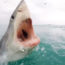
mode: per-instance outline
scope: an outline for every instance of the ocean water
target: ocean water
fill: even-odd
[[[34,26],[35,33],[39,36],[40,40],[40,44],[36,47],[33,49],[32,53],[28,55],[28,56],[23,59],[13,62],[8,62],[8,65],[65,65],[65,26],[61,26],[51,25],[37,25],[39,26]],[[0,36],[2,34],[1,32]]]

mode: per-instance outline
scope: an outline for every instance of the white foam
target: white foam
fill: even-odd
[[[0,65],[7,65],[7,55],[5,54],[1,55],[0,56]]]
[[[46,48],[41,48],[41,51],[44,51],[45,49]]]
[[[36,48],[36,50],[37,52],[40,48],[39,44]]]
[[[22,65],[24,65],[24,63],[19,64]]]

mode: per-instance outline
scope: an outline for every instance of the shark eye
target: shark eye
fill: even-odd
[[[12,14],[11,18],[14,19],[14,16]]]

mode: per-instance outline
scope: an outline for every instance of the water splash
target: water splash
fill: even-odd
[[[0,56],[0,65],[7,65],[7,55],[5,54],[1,55]]]

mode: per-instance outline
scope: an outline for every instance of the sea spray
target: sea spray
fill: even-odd
[[[0,65],[7,65],[7,54],[6,53],[2,53],[4,54],[0,55]]]

